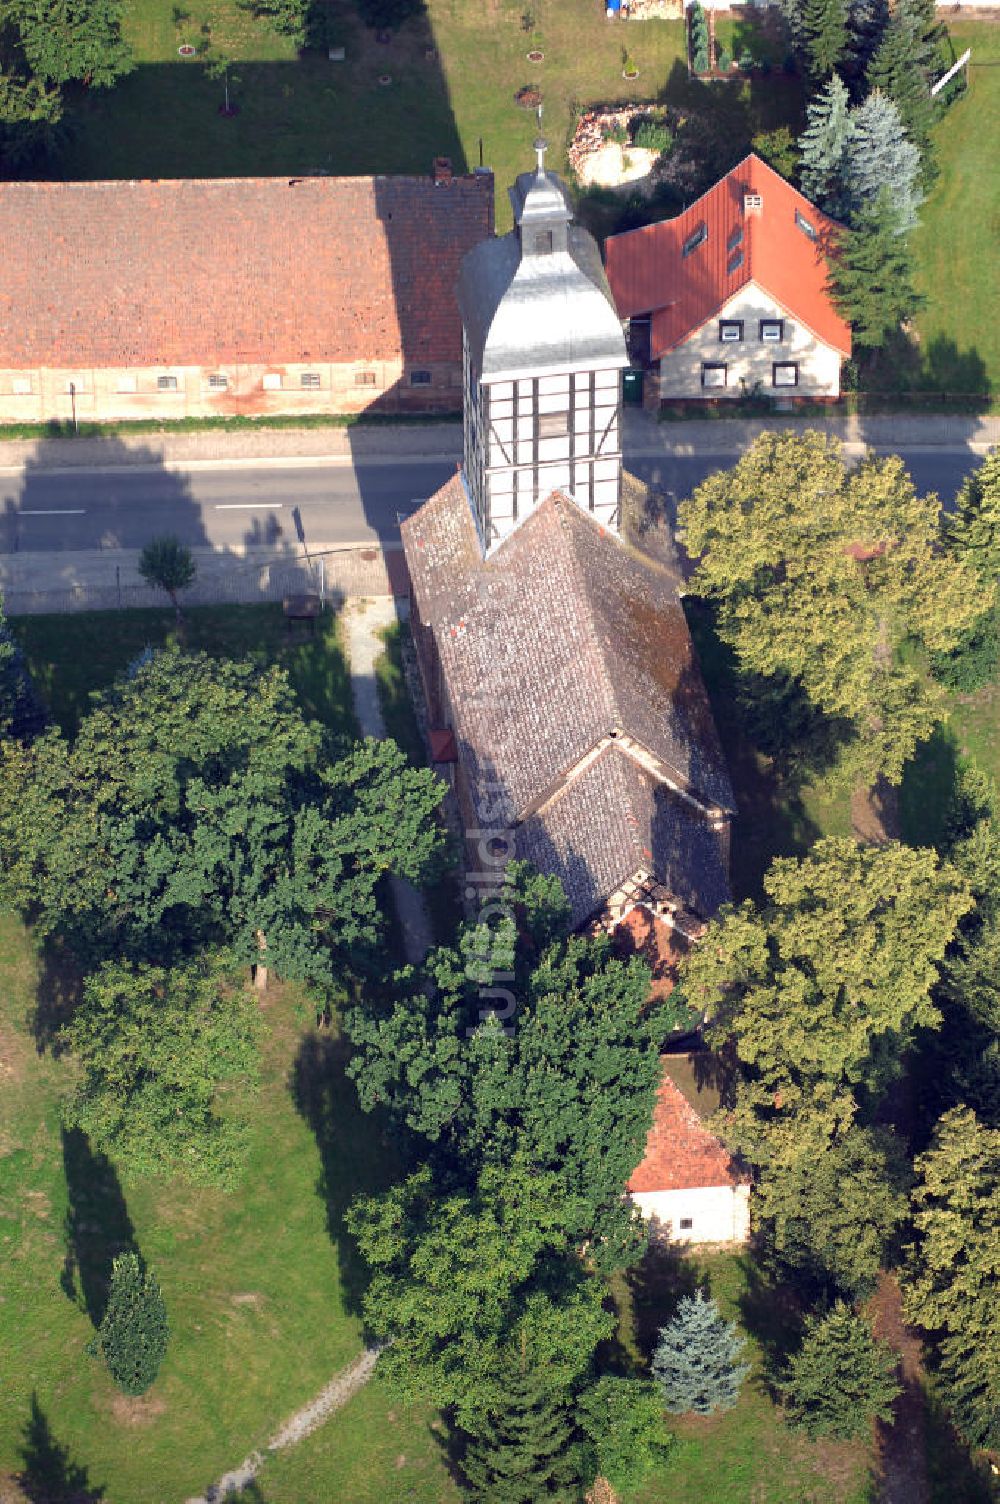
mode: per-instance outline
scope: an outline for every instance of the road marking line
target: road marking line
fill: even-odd
[[[54,516],[77,515],[84,515],[86,510],[82,508],[76,509],[30,509],[20,508],[19,511],[21,516]]]
[[[266,510],[270,511],[284,508],[284,503],[240,503],[238,504],[214,504],[216,510]]]

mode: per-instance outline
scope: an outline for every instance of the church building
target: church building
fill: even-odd
[[[465,461],[455,477],[402,525],[411,583],[411,620],[438,768],[451,779],[465,827],[470,883],[517,857],[561,878],[576,923],[615,923],[636,903],[689,934],[728,897],[728,847],[733,795],[694,648],[681,607],[672,541],[645,486],[622,470],[621,371],[628,364],[622,329],[593,238],[574,222],[566,189],[544,166],[545,142],[537,142],[537,169],[520,176],[511,192],[516,227],[475,247],[462,262],[457,290],[463,330]]]

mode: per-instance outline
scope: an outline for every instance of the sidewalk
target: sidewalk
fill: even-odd
[[[0,469],[30,465],[44,470],[149,465],[183,466],[186,462],[236,462],[255,459],[404,460],[408,458],[460,458],[462,443],[461,420],[419,424],[316,428],[157,433],[77,439],[47,438],[0,442]],[[866,417],[780,414],[765,418],[730,418],[663,421],[638,409],[625,409],[623,424],[626,453],[641,454],[742,451],[760,431],[815,428],[851,444],[866,444],[879,448],[926,446],[956,449],[1000,444],[1000,416],[887,415]]]
[[[183,605],[252,604],[281,601],[287,595],[315,593],[336,607],[351,598],[406,596],[408,578],[401,544],[388,543],[384,547],[311,544],[307,557],[297,549],[249,548],[241,551],[200,547],[191,549],[197,568],[195,584],[183,593]],[[146,585],[138,573],[139,549],[0,553],[0,591],[7,616],[161,606],[167,601],[163,591]]]

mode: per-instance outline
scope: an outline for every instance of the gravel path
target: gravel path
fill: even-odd
[[[249,1485],[263,1466],[267,1454],[283,1450],[305,1438],[367,1383],[374,1370],[381,1347],[369,1347],[352,1363],[338,1373],[310,1402],[288,1419],[267,1445],[265,1452],[254,1451],[236,1468],[225,1474],[202,1495],[187,1500],[184,1504],[217,1504]]]

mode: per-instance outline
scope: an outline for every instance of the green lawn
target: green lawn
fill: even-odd
[[[120,1168],[92,1154],[81,1136],[62,1137],[57,1106],[71,1067],[37,1051],[25,1025],[38,997],[52,987],[52,978],[17,920],[0,917],[0,1033],[3,1039],[4,1087],[0,1112],[0,1215],[4,1270],[0,1278],[0,1346],[4,1354],[4,1401],[0,1411],[0,1474],[27,1469],[36,1488],[49,1485],[38,1437],[42,1427],[112,1504],[167,1504],[196,1492],[270,1436],[278,1421],[306,1400],[360,1349],[356,1265],[338,1231],[341,1211],[355,1191],[383,1183],[395,1165],[377,1127],[361,1115],[352,1085],[342,1074],[342,1054],[328,1033],[304,1036],[294,994],[276,987],[265,1000],[269,1026],[262,1093],[252,1110],[252,1146],[245,1184],[232,1194],[175,1186],[123,1185]],[[84,1353],[94,1329],[84,1306],[103,1276],[115,1235],[128,1228],[163,1287],[173,1334],[158,1382],[142,1400],[127,1400],[116,1391],[103,1366]],[[62,1498],[55,1490],[30,1497]]]
[[[331,0],[348,61],[335,64],[316,52],[297,57],[290,42],[228,0],[190,0],[191,21],[175,26],[171,0],[132,0],[126,26],[139,67],[110,93],[80,91],[75,108],[78,130],[55,175],[70,178],[428,171],[433,155],[448,154],[461,169],[483,160],[497,171],[499,228],[510,225],[506,186],[532,162],[535,115],[516,106],[512,96],[526,83],[538,84],[544,97],[552,166],[562,169],[578,109],[591,102],[658,99],[714,115],[726,167],[747,146],[755,130],[801,118],[799,83],[775,76],[715,88],[687,80],[681,21],[609,23],[598,0],[484,0],[427,0],[426,14],[407,23],[383,46],[358,22],[351,0]],[[210,28],[211,47],[239,59],[232,91],[240,112],[232,119],[220,117],[221,85],[206,78],[200,61],[177,56],[180,41],[200,42],[203,24]],[[622,79],[622,53],[626,47],[640,71],[634,83]],[[530,64],[525,54],[536,47],[545,54],[542,63]]]
[[[108,686],[147,645],[156,647],[179,640],[173,610],[144,609],[62,615],[19,616],[8,622],[22,645],[33,679],[60,727],[73,736],[80,716],[88,709],[90,693]],[[251,657],[261,662],[277,663],[286,669],[305,712],[341,734],[356,732],[338,616],[325,612],[312,637],[299,625],[290,631],[279,604],[256,606],[196,607],[185,611],[184,647],[220,657]]]

